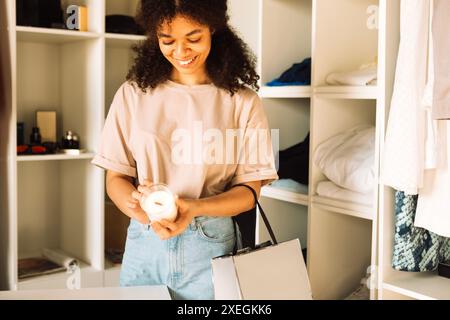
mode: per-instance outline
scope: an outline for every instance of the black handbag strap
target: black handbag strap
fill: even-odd
[[[257,194],[255,190],[250,186],[245,184],[237,184],[232,187],[235,187],[240,186],[248,188],[252,193],[254,197],[255,202],[258,208],[265,225],[267,229],[274,245],[278,243],[275,236],[272,228],[263,209],[262,208],[258,200]]]

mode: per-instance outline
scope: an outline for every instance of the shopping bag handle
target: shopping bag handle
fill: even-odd
[[[250,186],[245,184],[237,184],[232,187],[235,187],[240,186],[248,188],[252,193],[254,197],[256,204],[259,210],[261,216],[267,229],[274,245],[278,243],[275,236],[272,228],[263,209],[262,208],[258,200],[257,194],[255,190]]]

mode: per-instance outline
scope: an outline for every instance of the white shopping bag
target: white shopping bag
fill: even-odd
[[[219,257],[212,260],[213,280],[216,300],[312,300],[310,284],[302,254],[299,239],[293,240],[257,249],[247,252],[238,253],[234,255]]]
[[[260,213],[272,239],[272,243],[264,244],[258,247],[244,249],[225,256],[217,257],[212,260],[213,281],[216,300],[312,300],[311,289],[306,267],[301,248],[300,241],[297,239],[281,243],[277,243],[275,236],[265,214],[258,201],[255,191],[250,186],[243,185],[252,191]]]

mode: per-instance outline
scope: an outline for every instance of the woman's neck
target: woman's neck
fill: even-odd
[[[199,74],[182,74],[177,71],[178,70],[173,70],[170,79],[175,82],[180,84],[187,85],[193,85],[210,84],[211,82],[205,71]]]

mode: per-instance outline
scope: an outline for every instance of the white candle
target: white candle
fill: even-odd
[[[173,195],[167,187],[163,185],[154,185],[149,188],[150,189],[148,194],[143,196],[141,200],[141,205],[142,209],[146,212],[149,217],[150,221],[159,221],[164,219],[170,221],[174,221],[177,216],[177,207],[175,203],[175,200]]]

